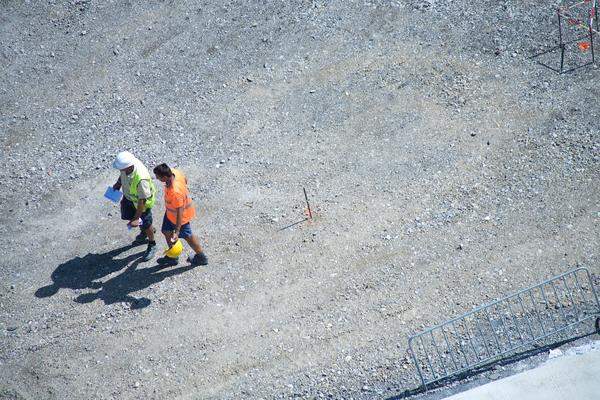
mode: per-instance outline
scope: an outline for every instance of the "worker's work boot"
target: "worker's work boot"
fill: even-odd
[[[177,258],[173,258],[165,256],[161,257],[162,258],[157,259],[157,263],[162,266],[174,266],[178,265],[179,259]]]
[[[193,256],[189,256],[188,258],[188,262],[193,265],[195,266],[202,265],[207,265],[208,261],[207,257],[204,252],[199,252],[201,253],[198,253]]]
[[[157,245],[155,244],[153,245],[149,244],[147,249],[143,257],[143,261],[148,261],[152,259],[156,254],[157,250]]]

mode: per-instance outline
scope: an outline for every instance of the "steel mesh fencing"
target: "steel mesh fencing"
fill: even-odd
[[[472,310],[462,315],[430,328],[409,337],[408,343],[420,380],[425,388],[432,383],[467,371],[491,362],[550,336],[568,329],[600,315],[600,303],[589,272],[586,268],[577,268]],[[598,330],[599,320],[595,322]]]

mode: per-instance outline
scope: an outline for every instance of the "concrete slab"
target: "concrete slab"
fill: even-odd
[[[581,354],[566,355],[549,360],[538,367],[446,398],[448,400],[559,400],[569,399],[586,400],[600,400],[600,351],[594,350]]]

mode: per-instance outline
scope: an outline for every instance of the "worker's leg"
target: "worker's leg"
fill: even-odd
[[[151,209],[144,211],[141,217],[142,223],[140,230],[145,233],[148,239],[148,247],[143,257],[143,261],[148,261],[152,259],[155,255],[157,251],[156,243],[154,239],[154,233],[152,223],[153,221]]]
[[[136,211],[134,204],[129,200],[127,198],[123,197],[120,204],[121,216],[122,220],[130,221],[135,215]],[[141,244],[145,242],[148,237],[146,231],[149,225],[151,225],[152,220],[150,219],[149,223],[144,220],[146,219],[145,215],[142,215],[142,223],[140,226],[140,232],[135,238],[133,244]]]
[[[150,243],[155,243],[154,233],[154,229],[152,224],[153,222],[152,210],[150,209],[143,213],[141,218],[142,220],[141,230],[145,233]]]
[[[196,236],[192,234],[191,236],[185,238],[186,241],[195,252],[196,253],[200,253],[202,252],[202,248]]]
[[[162,226],[161,231],[165,238],[166,242],[169,247],[171,247],[173,243],[172,242],[173,234],[175,227],[175,225],[169,221],[165,214],[163,218]]]
[[[196,237],[192,232],[190,222],[182,225],[179,234],[179,238],[184,239],[197,254],[203,251]]]
[[[172,245],[173,231],[162,231],[163,236],[164,235],[166,243],[170,248]]]
[[[143,232],[145,232],[148,238],[149,242],[155,242],[154,233],[154,229],[152,225],[151,225]]]
[[[168,247],[171,247],[173,244],[172,240],[175,227],[175,225],[170,222],[165,215],[163,219],[161,230],[164,237]],[[171,258],[166,256],[158,259],[157,262],[162,265],[168,265],[173,266],[178,264],[178,258]]]
[[[195,255],[188,257],[188,261],[193,265],[207,265],[208,260],[202,249],[198,240],[196,236],[192,232],[190,222],[181,226],[180,237],[186,241],[195,252]]]

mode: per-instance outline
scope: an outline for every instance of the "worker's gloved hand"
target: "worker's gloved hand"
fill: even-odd
[[[175,230],[174,232],[173,230],[173,236],[172,234],[171,242],[170,246],[171,246],[176,243],[178,239],[179,231]]]
[[[121,183],[119,182],[117,182],[112,186],[113,190],[117,191],[120,190],[121,186]]]
[[[131,227],[138,227],[140,224],[140,219],[138,219],[140,218],[129,221],[128,226]]]

